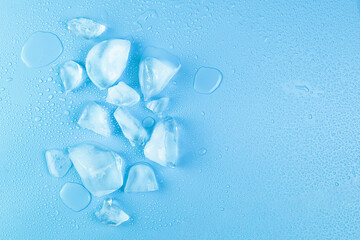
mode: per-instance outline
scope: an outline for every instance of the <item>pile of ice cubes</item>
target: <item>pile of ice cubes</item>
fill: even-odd
[[[127,66],[131,45],[130,41],[123,39],[111,39],[101,42],[92,47],[88,53],[85,62],[85,68],[73,60],[67,61],[60,66],[60,76],[66,94],[82,86],[87,78],[101,90],[107,89],[106,102],[118,107],[112,114],[101,103],[91,102],[86,105],[77,121],[78,126],[106,137],[112,136],[111,119],[116,121],[124,136],[134,148],[142,148],[146,159],[166,167],[175,167],[178,159],[178,127],[176,121],[171,117],[164,114],[169,103],[169,97],[157,97],[164,89],[179,70],[181,65],[179,59],[175,56],[162,49],[150,47],[145,50],[140,61],[138,78],[141,89],[142,99],[138,92],[122,81],[118,82]],[[157,191],[159,188],[153,168],[150,164],[142,161],[131,166],[125,175],[126,161],[121,155],[98,144],[85,142],[70,147],[65,150],[53,149],[46,151],[45,155],[49,173],[55,177],[64,177],[73,164],[81,179],[82,185],[74,183],[66,183],[61,190],[60,196],[66,206],[75,211],[80,211],[87,207],[91,200],[91,196],[102,197],[120,189],[128,193]],[[107,198],[103,203],[101,209],[94,214],[103,223],[113,226],[117,226],[131,218],[121,208],[121,204],[115,199]],[[90,19],[82,18],[76,18],[68,21],[68,29],[76,35],[88,39],[96,38],[106,31],[106,27]],[[141,121],[132,114],[130,108],[144,100],[143,105],[157,115],[159,120],[155,123],[153,119],[149,117]],[[123,177],[127,176],[126,182]]]

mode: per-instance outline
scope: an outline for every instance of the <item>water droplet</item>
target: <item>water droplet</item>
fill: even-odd
[[[308,119],[312,119],[313,118],[312,114],[309,114],[308,117]]]
[[[205,116],[205,112],[202,111],[201,114],[203,116]]]
[[[207,149],[205,148],[200,148],[198,152],[198,153],[200,156],[204,156],[207,152]]]
[[[41,121],[41,117],[36,117],[35,116],[34,121],[37,122]]]
[[[202,67],[200,68],[199,68],[195,75],[194,82],[194,86],[193,86],[196,92],[203,94],[210,94],[216,90],[218,88],[222,81],[222,74],[218,69],[209,67]]]
[[[28,40],[27,40],[22,49],[21,56],[22,61],[29,67],[33,68],[45,66],[55,61],[61,54],[63,50],[63,47],[61,42],[57,35],[49,32],[44,32],[40,31],[32,34]]]
[[[13,79],[12,77],[8,77],[6,80],[6,82],[10,82],[14,80]]]
[[[151,117],[147,117],[143,119],[142,124],[144,128],[152,128],[154,126],[155,120]]]
[[[297,85],[299,86],[295,86],[295,88],[301,91],[308,92],[309,92],[309,88],[305,85]]]
[[[5,89],[3,86],[1,89],[0,87],[0,91],[4,91]]]

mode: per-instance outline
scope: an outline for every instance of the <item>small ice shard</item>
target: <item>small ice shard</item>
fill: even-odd
[[[175,56],[162,49],[152,47],[148,47],[145,51],[142,57],[139,67],[139,80],[144,98],[145,101],[158,94],[163,90],[172,78],[178,71],[181,65],[179,59]]]
[[[86,58],[86,67],[87,73],[90,79],[98,88],[103,89],[107,88],[111,86],[119,79],[123,72],[127,64],[130,48],[131,43],[127,40],[119,39],[113,39],[111,40],[103,41],[94,46],[89,52]]]
[[[123,174],[124,162],[122,158],[116,153],[91,144],[84,143],[79,145],[69,148],[69,156],[85,187],[94,195],[100,197],[113,192],[120,188],[123,184]]]
[[[139,163],[134,165],[130,168],[127,180],[125,190],[123,191],[128,192],[143,192],[154,191],[158,190],[158,186],[156,178],[153,170],[150,165],[149,165],[145,163]]]
[[[222,81],[222,74],[218,69],[209,67],[200,67],[196,73],[194,80],[194,86],[193,86],[196,92],[203,94],[210,94],[216,90],[218,88]]]
[[[69,170],[71,168],[72,164],[69,157],[68,156],[64,151],[56,149],[50,149],[52,150],[48,150],[45,152],[45,156],[49,173],[53,176],[56,177],[60,178],[66,175],[66,174]]]
[[[144,151],[145,157],[163,166],[175,167],[176,163],[178,159],[178,128],[176,123],[173,118],[167,117],[161,121],[156,124],[150,139],[145,146]]]
[[[124,135],[129,141],[132,146],[139,145],[144,145],[148,138],[148,136],[147,132],[143,127],[139,121],[126,110],[121,108],[119,108],[115,111],[114,116],[120,127]]]
[[[95,38],[99,36],[106,30],[105,26],[94,21],[90,19],[84,18],[75,18],[67,22],[67,28],[71,31],[76,35],[87,39],[91,39]]]
[[[169,103],[169,98],[164,97],[164,98],[157,99],[152,101],[149,101],[146,105],[147,108],[153,112],[157,114],[161,114],[167,107]]]
[[[110,103],[121,107],[130,106],[134,105],[139,102],[140,98],[139,94],[132,88],[123,82],[119,82],[118,84],[108,89],[108,94],[106,100],[106,101]]]
[[[64,63],[63,63],[60,68],[60,77],[63,83],[64,88],[66,93],[71,91],[77,88],[81,85],[82,85],[86,78],[85,69],[84,71],[83,67],[74,61],[68,61]]]
[[[78,125],[82,127],[90,130],[94,132],[107,137],[111,135],[111,131],[109,125],[109,115],[107,111],[102,107],[96,103],[94,102],[90,102],[85,108],[82,113],[78,121]]]
[[[74,211],[78,212],[86,208],[90,202],[91,198],[90,194],[82,185],[75,183],[68,182],[63,186],[60,192],[60,197],[65,205]]]
[[[104,224],[112,226],[117,226],[129,220],[130,219],[129,215],[128,215],[123,211],[121,209],[119,202],[111,198],[109,199],[104,200],[102,207],[99,211],[95,212],[96,217]]]

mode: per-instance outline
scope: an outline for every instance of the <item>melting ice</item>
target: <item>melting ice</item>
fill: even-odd
[[[149,101],[146,105],[146,107],[150,110],[155,113],[160,114],[166,109],[169,103],[169,98],[164,97],[164,98],[157,99],[152,101]]]
[[[142,92],[144,96],[145,101],[158,94],[163,90],[172,78],[178,71],[181,65],[179,59],[175,56],[162,49],[152,47],[148,47],[145,51],[142,57],[139,68],[139,80],[141,87]]]
[[[71,209],[77,212],[82,210],[87,207],[90,202],[91,198],[90,193],[81,185],[76,183],[72,183],[70,182],[65,184],[62,188],[60,192],[60,197],[66,206],[67,206]]]
[[[178,128],[176,123],[173,118],[168,117],[156,124],[150,139],[145,146],[144,151],[145,157],[163,166],[174,167],[178,159]]]
[[[129,141],[132,146],[139,145],[144,145],[148,138],[148,136],[147,132],[143,127],[139,121],[134,117],[126,110],[121,108],[119,108],[115,111],[114,116],[120,127],[124,135]]]
[[[84,70],[83,67],[74,61],[67,61],[60,66],[60,77],[62,81],[64,86],[65,92],[69,92],[77,88],[82,85],[86,78],[86,75]]]
[[[123,72],[126,66],[131,45],[130,41],[121,39],[113,39],[111,40],[103,41],[94,46],[89,52],[86,58],[86,67],[87,73],[90,79],[95,85],[101,89],[107,88],[111,86],[119,79]]]
[[[127,180],[125,190],[123,191],[128,192],[141,192],[154,191],[158,190],[158,186],[154,172],[150,165],[143,163],[140,163],[136,164],[130,168]]]
[[[122,158],[116,153],[91,144],[84,143],[79,145],[69,148],[69,156],[85,187],[94,195],[100,197],[113,192],[120,188],[123,184],[123,174],[124,162]]]
[[[56,149],[51,149],[53,150],[48,150],[45,152],[45,156],[49,172],[52,176],[60,178],[61,177],[65,176],[67,172],[68,172],[72,165],[72,164],[69,157],[64,151]]]
[[[94,21],[90,19],[84,18],[75,18],[69,21],[68,21],[67,25],[68,29],[78,36],[83,37],[87,39],[91,39],[95,38],[99,36],[106,30],[105,26]]]
[[[106,100],[106,101],[110,103],[121,107],[134,105],[139,102],[140,98],[139,94],[132,88],[123,82],[119,82],[118,84],[108,89],[108,94]]]
[[[102,107],[96,103],[94,102],[90,102],[84,109],[78,121],[79,126],[90,130],[101,135],[105,136],[109,136],[111,135],[111,131],[109,125],[109,115],[107,111]]]
[[[130,218],[123,210],[122,212],[119,202],[113,199],[107,199],[103,201],[102,207],[99,211],[95,212],[96,217],[104,224],[112,226],[117,226],[129,220]]]

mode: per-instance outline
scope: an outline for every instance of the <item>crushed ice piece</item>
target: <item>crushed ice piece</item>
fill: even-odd
[[[49,173],[53,176],[56,177],[60,178],[66,175],[66,174],[69,170],[71,168],[72,164],[68,155],[62,150],[54,149],[50,149],[52,150],[48,150],[45,152],[45,156]]]
[[[94,102],[90,102],[84,109],[78,121],[78,125],[82,127],[90,130],[94,132],[107,137],[111,135],[111,130],[109,126],[109,115],[107,111],[102,107],[96,103]]]
[[[127,192],[142,192],[155,191],[159,189],[158,186],[156,178],[154,172],[152,168],[149,164],[143,163],[139,163],[132,166],[129,171],[127,180],[126,185],[124,191]]]
[[[122,158],[116,153],[91,144],[85,143],[69,148],[69,156],[85,187],[94,195],[100,197],[113,192],[120,188],[123,184],[123,176],[124,162]]]
[[[178,128],[176,123],[174,119],[170,117],[166,117],[165,119],[161,121],[156,124],[151,137],[145,146],[144,151],[145,157],[163,166],[175,167],[176,163],[178,159]]]
[[[194,81],[194,86],[193,86],[196,92],[203,94],[210,94],[216,90],[219,86],[222,80],[222,74],[218,69],[209,67],[200,67],[196,73]]]
[[[110,103],[121,107],[134,105],[139,102],[140,98],[139,94],[132,88],[123,82],[119,82],[118,84],[108,89],[108,94],[106,100],[106,101]]]
[[[130,219],[129,215],[128,215],[123,211],[121,209],[119,202],[115,200],[110,198],[103,201],[102,207],[99,211],[95,212],[96,217],[104,224],[112,226],[117,226],[129,220]]]
[[[146,105],[146,107],[150,110],[155,113],[160,114],[166,109],[169,103],[169,98],[164,97],[164,98],[157,99],[152,101],[149,101]]]
[[[67,61],[60,66],[60,77],[63,83],[64,88],[66,93],[71,91],[77,88],[82,85],[86,78],[85,69],[84,71],[83,67],[74,61]]]
[[[124,135],[129,141],[132,146],[139,145],[141,146],[145,144],[145,143],[148,139],[148,135],[146,130],[144,129],[139,121],[126,110],[121,108],[119,108],[115,111],[114,116],[120,127]]]
[[[145,51],[140,62],[139,69],[139,80],[144,98],[145,101],[158,94],[163,90],[175,74],[177,73],[181,66],[179,59],[175,56],[162,49],[157,48],[153,47],[148,47]]]
[[[89,52],[86,58],[86,67],[87,73],[90,79],[95,85],[101,89],[107,88],[111,86],[119,79],[123,72],[127,64],[130,48],[131,43],[127,40],[119,39],[114,39],[101,42],[94,46]]]
[[[105,26],[94,21],[90,19],[84,18],[75,18],[67,22],[67,28],[71,31],[76,35],[87,39],[91,39],[95,38],[99,36],[106,30]]]
[[[155,120],[151,117],[145,117],[142,122],[142,125],[143,127],[148,129],[153,127],[155,123]]]
[[[68,182],[63,186],[60,192],[60,197],[65,205],[74,211],[78,212],[84,209],[89,205],[91,198],[90,194],[82,185],[75,183]]]

